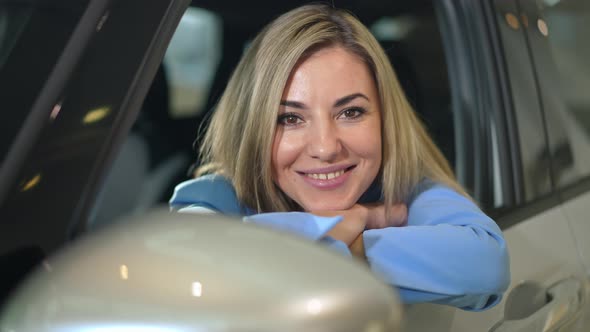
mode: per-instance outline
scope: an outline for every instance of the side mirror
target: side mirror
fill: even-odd
[[[0,331],[111,331],[320,331],[399,331],[402,309],[393,288],[381,282],[362,264],[306,240],[227,217],[209,214],[199,215],[153,211],[146,215],[131,218],[114,226],[82,238],[49,259],[29,278],[9,301],[0,317]]]

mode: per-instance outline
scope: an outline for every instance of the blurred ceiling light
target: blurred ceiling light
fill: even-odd
[[[99,107],[101,108],[97,108],[90,111],[85,115],[83,119],[83,123],[86,125],[94,123],[102,120],[103,119],[110,113],[111,109],[110,107]]]
[[[37,174],[25,183],[21,188],[21,192],[24,192],[29,190],[38,185],[41,180],[41,173]]]
[[[382,41],[403,40],[417,25],[416,19],[411,16],[400,16],[396,17],[383,17],[376,21],[370,28],[371,32],[374,34],[377,39]]]

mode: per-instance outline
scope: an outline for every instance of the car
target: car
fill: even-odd
[[[0,265],[4,275],[0,294],[5,301],[39,263],[102,230],[117,226],[127,215],[139,215],[158,205],[165,204],[175,184],[191,176],[191,165],[198,164],[192,142],[198,148],[198,127],[204,126],[235,64],[255,33],[276,16],[308,1],[200,1],[162,0],[149,2],[94,0],[41,1],[16,0],[0,2],[0,99],[3,109],[0,149],[3,157],[0,172]],[[353,12],[371,29],[389,55],[405,93],[445,155],[451,162],[458,178],[484,210],[495,219],[504,232],[510,253],[511,284],[501,303],[490,310],[474,313],[432,303],[404,307],[405,331],[587,331],[590,326],[590,228],[584,208],[590,204],[590,93],[590,45],[584,33],[589,30],[590,5],[585,0],[504,0],[482,1],[459,0],[421,1],[347,0],[332,2]]]

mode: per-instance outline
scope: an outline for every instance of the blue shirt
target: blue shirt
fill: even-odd
[[[408,221],[406,226],[364,230],[363,235],[365,252],[370,268],[386,282],[397,287],[402,301],[406,303],[430,302],[450,305],[466,310],[479,311],[489,308],[498,303],[509,284],[509,260],[506,244],[501,231],[494,221],[482,212],[472,201],[448,187],[429,181],[423,181],[415,189],[408,202]],[[313,240],[318,240],[347,255],[351,255],[346,244],[325,235],[342,217],[321,217],[303,212],[256,213],[247,207],[241,206],[236,196],[234,188],[228,180],[218,175],[207,175],[202,177],[184,182],[178,185],[170,202],[172,210],[189,211],[194,208],[205,208],[226,214],[244,216],[244,221],[262,224],[300,235]],[[377,201],[376,193],[381,191],[372,188],[360,199],[364,202]]]

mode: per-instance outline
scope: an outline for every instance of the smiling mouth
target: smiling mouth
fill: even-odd
[[[317,180],[329,180],[337,178],[356,167],[356,165],[355,165],[348,167],[348,168],[337,171],[326,173],[305,173],[301,172],[299,173],[309,178]]]

